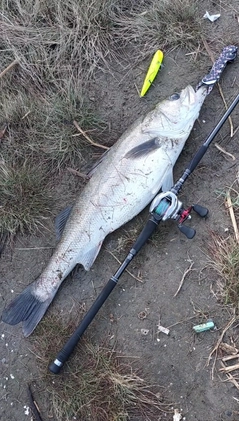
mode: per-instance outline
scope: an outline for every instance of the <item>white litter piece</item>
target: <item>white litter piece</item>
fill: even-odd
[[[25,412],[24,410],[25,415],[29,415],[30,413],[29,407],[25,405],[24,404],[24,408]]]
[[[179,413],[178,409],[176,409],[174,410],[173,421],[180,421],[182,419],[182,415]]]
[[[165,335],[169,335],[170,330],[169,329],[164,327],[160,325],[156,326],[158,327],[158,332],[161,332],[167,334]]]
[[[212,22],[216,21],[219,17],[220,18],[221,15],[220,14],[210,15],[208,11],[207,10],[203,17],[204,18],[210,20]]]
[[[149,329],[141,329],[141,334],[145,336],[149,333]]]

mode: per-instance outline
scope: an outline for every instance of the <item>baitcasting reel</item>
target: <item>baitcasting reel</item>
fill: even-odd
[[[150,212],[156,220],[160,220],[165,221],[168,219],[173,219],[178,221],[178,228],[188,239],[192,239],[196,233],[195,229],[182,224],[188,219],[191,219],[190,211],[194,210],[200,217],[206,217],[208,213],[208,209],[198,204],[193,205],[186,209],[183,208],[182,202],[178,200],[177,195],[171,191],[166,192],[162,192],[156,196],[151,204],[150,208]]]

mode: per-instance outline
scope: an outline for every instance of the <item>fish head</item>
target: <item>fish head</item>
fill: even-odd
[[[207,87],[205,86],[200,87],[196,92],[190,84],[179,93],[175,93],[160,103],[159,103],[157,107],[157,111],[161,116],[160,120],[163,128],[167,131],[172,132],[178,132],[182,130],[186,131],[191,129],[192,125],[197,118],[202,105],[207,94]]]

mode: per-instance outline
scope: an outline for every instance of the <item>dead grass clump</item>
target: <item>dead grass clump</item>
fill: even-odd
[[[90,341],[83,339],[68,364],[64,368],[62,373],[56,377],[46,373],[46,368],[64,342],[69,337],[69,333],[75,324],[70,321],[68,325],[64,327],[60,319],[54,315],[50,315],[39,325],[33,339],[33,350],[38,360],[43,383],[42,387],[47,391],[49,406],[48,412],[53,413],[59,421],[69,421],[73,419],[88,421],[123,421],[134,419],[158,420],[163,411],[169,411],[169,406],[163,400],[163,396],[138,375],[126,358],[119,354],[105,343],[100,345],[93,345]]]
[[[6,162],[2,160],[0,163],[0,195],[1,199],[0,214],[0,232],[7,232],[14,236],[19,231],[23,232],[27,229],[29,231],[34,231],[43,225],[44,220],[50,213],[51,198],[46,187],[46,176],[43,172],[42,167],[33,168],[26,162],[16,167],[12,164]]]
[[[220,276],[220,280],[217,285],[218,289],[217,294],[224,304],[229,304],[233,305],[238,312],[239,306],[239,247],[238,243],[233,236],[231,236],[224,238],[212,232],[212,241],[209,248],[210,256],[210,260],[209,264]]]
[[[84,131],[89,132],[93,139],[105,130],[106,125],[86,104],[82,97],[76,93],[56,94],[49,89],[44,99],[41,95],[32,95],[22,87],[16,92],[8,87],[2,93],[0,105],[0,129],[1,133],[0,142],[1,154],[0,177],[0,192],[1,198],[0,217],[0,230],[4,229],[13,235],[18,231],[31,231],[38,226],[44,223],[46,216],[48,216],[52,201],[47,192],[46,184],[48,180],[58,173],[58,169],[68,167],[79,168],[85,161],[86,157],[91,153],[92,147],[82,134],[77,131],[74,125],[74,119]]]
[[[119,15],[116,19],[115,36],[123,40],[124,44],[137,45],[138,54],[140,54],[143,59],[147,53],[151,53],[155,51],[160,47],[160,49],[181,47],[189,49],[197,47],[202,42],[203,30],[197,6],[198,0],[174,0],[174,2],[167,0],[161,1],[151,1],[144,3],[144,7],[140,3],[134,8],[124,15]]]
[[[36,162],[40,161],[44,164],[50,164],[51,169],[56,169],[62,166],[75,165],[79,166],[84,160],[83,155],[89,144],[82,135],[77,132],[73,123],[75,119],[85,131],[91,130],[92,135],[102,133],[106,126],[104,122],[98,118],[94,112],[89,109],[82,98],[76,94],[66,95],[55,94],[50,91],[44,98],[33,98],[28,94],[21,90],[17,95],[3,95],[2,102],[0,108],[0,119],[8,125],[8,129],[5,136],[2,146],[3,153],[16,157],[26,158]]]
[[[197,47],[202,37],[202,27],[197,8],[198,0],[174,0],[173,5],[170,0],[140,2],[115,0],[83,0],[79,3],[75,0],[63,1],[52,0],[50,6],[48,1],[15,0],[3,3],[0,24],[1,51],[6,53],[6,57],[19,60],[18,72],[21,79],[28,85],[30,81],[41,91],[45,90],[47,86],[65,91],[71,89],[80,90],[85,79],[92,75],[95,69],[109,67],[114,58],[121,64],[125,56],[125,67],[129,65],[129,57],[126,57],[130,46],[130,63],[143,59],[157,49],[181,47],[188,48]]]
[[[98,66],[100,61],[105,61],[112,39],[110,28],[111,27],[110,12],[113,4],[113,0],[105,0],[101,1],[95,0],[84,0],[78,1],[70,0],[66,3],[62,0],[52,0],[50,4],[46,1],[17,0],[5,2],[2,6],[0,33],[2,45],[2,50],[11,51],[14,57],[19,59],[20,65],[25,72],[25,77],[30,78],[38,88],[45,89],[46,81],[53,86],[64,86],[74,76],[74,82],[81,81],[81,73],[84,68],[88,71],[83,74],[91,74],[94,68]]]
[[[41,134],[39,141],[42,151],[44,151],[46,159],[51,161],[55,167],[71,165],[77,167],[84,162],[84,156],[91,150],[91,146],[84,136],[77,131],[74,125],[75,120],[83,131],[89,132],[92,138],[99,138],[99,134],[103,133],[107,126],[86,104],[82,97],[72,93],[69,96],[53,95],[49,98],[46,105],[42,104],[41,116],[42,118],[42,125],[38,118],[34,123],[35,136]],[[45,127],[42,133],[41,127]]]

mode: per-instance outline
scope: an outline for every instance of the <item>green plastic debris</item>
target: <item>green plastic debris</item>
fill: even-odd
[[[213,329],[215,326],[213,321],[209,321],[206,323],[202,324],[194,326],[193,325],[193,330],[197,333],[199,333]]]

